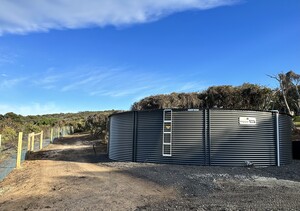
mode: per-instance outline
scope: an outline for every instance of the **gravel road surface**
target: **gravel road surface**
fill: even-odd
[[[72,135],[58,140],[41,151],[31,154],[28,160],[23,163],[21,170],[15,170],[5,179],[0,184],[0,210],[300,210],[300,160],[296,161],[289,165],[281,167],[253,168],[241,167],[237,168],[227,167],[218,167],[171,165],[154,164],[148,163],[114,162],[107,158],[105,145],[101,145],[98,140],[94,140],[85,135]]]

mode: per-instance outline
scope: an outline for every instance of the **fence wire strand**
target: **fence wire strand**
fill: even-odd
[[[3,143],[3,135],[2,137],[2,143],[0,149],[0,181],[2,181],[12,170],[16,168],[17,156],[17,145],[9,143]],[[73,127],[64,127],[60,128],[53,128],[53,137],[52,135],[53,140],[52,141],[63,136],[72,134],[74,132]],[[30,144],[28,144],[28,135],[30,134],[24,134],[22,141],[21,163],[26,159],[26,155],[28,151],[28,146],[30,146]],[[47,130],[45,130],[43,134],[43,140],[42,144],[43,148],[48,146],[50,144],[51,140],[50,141],[51,133],[51,129]],[[40,136],[35,136],[34,146],[34,150],[32,151],[36,151],[40,150]]]

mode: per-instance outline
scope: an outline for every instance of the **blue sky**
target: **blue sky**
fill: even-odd
[[[133,0],[73,1],[61,0],[53,1],[47,0],[38,2],[31,0],[21,3],[16,0],[2,0],[0,9],[0,115],[11,111],[22,115],[95,110],[118,109],[128,110],[135,101],[150,95],[180,92],[200,91],[212,85],[240,85],[247,82],[276,87],[276,82],[267,76],[291,70],[299,73],[300,65],[300,1],[296,0],[169,0],[162,1],[156,0],[137,1]]]

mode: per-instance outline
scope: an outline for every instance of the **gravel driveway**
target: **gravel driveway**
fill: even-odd
[[[150,202],[136,209],[141,210],[280,210],[300,210],[300,160],[295,160],[292,164],[281,167],[251,168],[241,167],[219,167],[197,166],[167,165],[143,163],[121,162],[115,162],[101,163],[98,165],[104,165],[118,169],[133,177],[153,182],[161,186],[174,189],[174,194],[175,198],[153,203]]]
[[[41,151],[30,154],[29,159],[23,163],[21,170],[15,170],[0,183],[0,210],[116,210],[244,210],[300,210],[300,159],[287,166],[259,168],[251,167],[220,167],[154,164],[148,163],[115,162],[108,159],[105,145],[99,145],[99,141],[90,139],[88,135],[73,135],[58,140]]]

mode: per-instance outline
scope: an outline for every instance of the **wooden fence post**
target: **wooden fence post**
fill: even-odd
[[[50,133],[50,143],[53,143],[53,128],[51,128]]]
[[[17,157],[17,161],[16,165],[17,169],[21,167],[21,162],[22,148],[22,144],[23,132],[19,132],[18,141]]]
[[[30,132],[28,135],[27,151],[30,151],[31,148],[30,148],[31,134]]]
[[[43,131],[41,131],[40,134],[40,138],[39,149],[41,150],[43,146]]]
[[[31,135],[31,150],[33,153],[34,149],[34,131]]]

